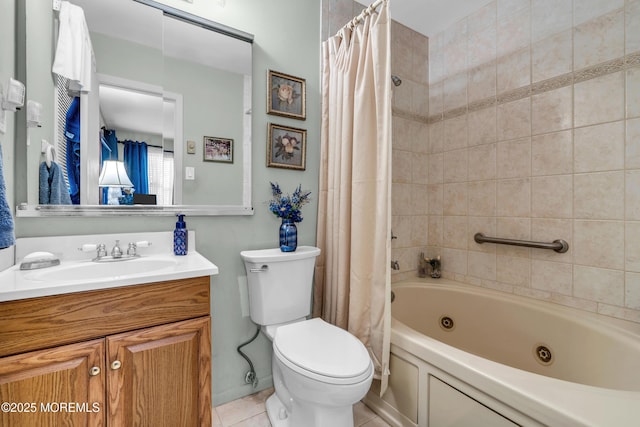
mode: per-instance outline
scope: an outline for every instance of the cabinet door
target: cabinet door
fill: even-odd
[[[0,358],[0,401],[2,405],[0,412],[0,427],[26,427],[83,426],[92,427],[105,425],[105,344],[103,339],[90,341]]]
[[[110,426],[187,427],[211,426],[211,361],[210,318],[206,317],[174,323],[107,337],[107,360],[109,373],[107,377],[108,401],[108,422]]]

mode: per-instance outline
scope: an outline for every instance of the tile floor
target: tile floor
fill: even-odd
[[[273,389],[271,388],[213,408],[213,427],[271,427],[265,408],[265,400],[273,393]],[[354,423],[355,427],[389,427],[389,425],[361,402],[358,402],[354,407]]]

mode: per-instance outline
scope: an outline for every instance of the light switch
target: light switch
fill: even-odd
[[[188,180],[195,180],[195,168],[193,167],[185,167],[185,179]]]

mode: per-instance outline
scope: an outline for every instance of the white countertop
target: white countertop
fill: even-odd
[[[218,267],[195,250],[195,236],[190,231],[189,252],[184,256],[175,256],[172,251],[172,232],[111,235],[67,236],[56,238],[40,238],[18,239],[16,250],[16,264],[0,273],[0,302],[102,289],[203,276],[217,275],[219,271]],[[105,243],[109,251],[117,238],[125,251],[129,242],[145,240],[152,242],[151,247],[138,249],[139,258],[106,263],[92,261],[96,254],[79,252],[77,248],[86,243]],[[34,270],[20,270],[20,263],[25,254],[36,250],[51,252],[60,258],[61,265]],[[100,263],[100,274],[95,277],[66,277],[65,271],[73,271],[78,268],[90,269]],[[153,266],[153,268],[136,269],[136,262],[140,266]]]

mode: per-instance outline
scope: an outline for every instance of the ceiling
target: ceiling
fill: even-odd
[[[391,17],[394,20],[422,34],[430,37],[442,31],[454,23],[491,2],[493,0],[390,0],[389,4]],[[375,0],[355,0],[359,3],[367,6],[373,3]]]

